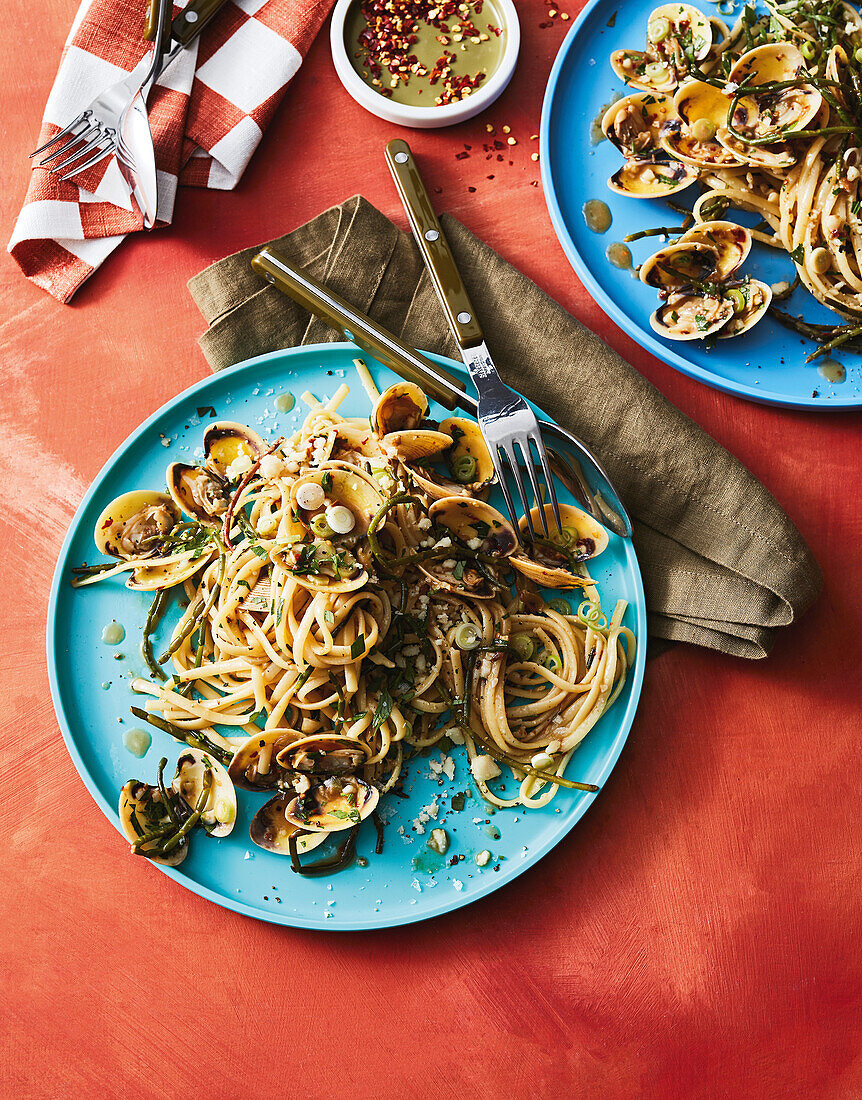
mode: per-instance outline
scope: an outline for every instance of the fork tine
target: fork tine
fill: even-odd
[[[530,446],[531,437],[527,435],[517,440],[520,449],[524,457],[541,523],[543,534],[546,540],[549,536],[547,520],[545,514],[544,500],[541,496]]]
[[[113,144],[110,140],[108,144],[104,149],[99,149],[99,151],[82,165],[77,166],[61,177],[61,181],[68,179],[72,176],[84,171],[98,163],[110,155],[113,150]]]
[[[518,530],[518,520],[513,501],[505,478],[497,449],[489,447],[489,451],[495,471],[506,505],[512,524],[516,531]]]
[[[508,459],[523,508],[531,541],[535,541],[536,535],[533,524],[524,484],[511,441],[499,444]]]
[[[86,144],[70,153],[71,154],[60,162],[50,167],[49,171],[56,173],[61,171],[88,154],[94,149],[99,147],[103,139],[103,135],[100,129],[97,129],[96,134]],[[78,171],[77,167],[74,171]]]
[[[558,531],[562,534],[562,525],[559,507],[553,482],[553,477],[544,445],[540,435],[537,441],[533,436],[533,440],[536,444],[546,483]]]
[[[31,153],[28,157],[31,159],[37,156],[45,150],[56,144],[60,140],[77,128],[81,123],[86,121],[91,116],[91,111],[88,110],[83,112],[74,119],[48,141]],[[58,154],[56,153],[50,155],[53,156]]]
[[[73,135],[57,149],[49,154],[38,163],[38,167],[47,167],[49,162],[56,158],[61,157],[80,142],[88,138],[94,133],[98,133],[98,128],[92,125],[85,128],[81,133]],[[62,166],[58,164],[53,167],[48,168],[49,171],[55,171]]]

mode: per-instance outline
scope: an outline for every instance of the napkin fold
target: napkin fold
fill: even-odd
[[[737,656],[760,658],[767,655],[779,628],[791,625],[815,600],[821,585],[821,571],[798,531],[766,489],[736,459],[670,403],[652,385],[601,340],[451,216],[440,219],[470,295],[486,328],[488,345],[504,379],[584,440],[601,459],[634,520],[635,542],[646,590],[649,632],[657,638],[689,642]],[[270,244],[412,346],[460,358],[414,241],[360,196],[355,196]],[[209,327],[199,342],[213,370],[284,347],[339,339],[336,333],[261,279],[248,265],[261,245],[229,256],[194,277],[188,286]]]
[[[155,83],[147,104],[155,149],[158,184],[158,224],[170,224],[179,184],[229,190],[237,185],[285,91],[330,9],[334,0],[229,0],[202,34],[185,49]],[[65,303],[129,233],[143,229],[141,216],[132,209],[127,187],[112,156],[64,182],[33,162],[29,188],[7,249],[28,278]],[[36,148],[47,142],[92,102],[93,98],[132,71],[152,45],[143,40],[144,0],[82,0],[63,52],[57,76],[48,100]],[[183,0],[175,5],[175,13],[186,6]]]

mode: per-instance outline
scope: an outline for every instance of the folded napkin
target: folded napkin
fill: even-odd
[[[666,400],[649,382],[536,286],[450,216],[444,215],[441,222],[479,317],[487,321],[487,342],[504,379],[590,445],[605,465],[634,521],[634,539],[645,583],[651,636],[684,641],[752,659],[766,656],[779,627],[790,625],[815,599],[821,584],[820,569],[795,527],[764,487],[731,455]],[[418,348],[459,357],[414,241],[358,195],[270,244],[367,314]],[[250,248],[216,263],[189,281],[190,290],[209,326],[199,343],[213,370],[283,347],[339,339],[332,329],[260,279],[248,265],[257,248]]]
[[[227,3],[200,36],[168,68],[154,86],[148,104],[158,175],[158,221],[163,224],[171,223],[178,184],[229,190],[236,186],[286,88],[331,7],[333,0],[239,0]],[[132,210],[127,187],[112,157],[63,183],[45,169],[33,168],[27,195],[8,248],[28,278],[65,303],[128,234],[142,228],[142,218]],[[131,72],[151,46],[143,38],[144,0],[83,0],[63,52],[60,67],[46,107],[37,146],[41,146],[86,108],[96,95]]]

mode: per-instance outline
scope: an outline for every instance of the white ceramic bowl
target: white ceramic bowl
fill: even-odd
[[[493,0],[505,29],[505,50],[499,65],[477,91],[463,100],[443,106],[421,107],[399,104],[377,92],[363,81],[351,64],[345,41],[345,20],[354,0],[338,0],[332,15],[330,34],[331,50],[336,71],[343,85],[352,98],[367,110],[381,118],[401,126],[424,129],[457,124],[478,115],[497,99],[507,86],[515,70],[520,46],[520,29],[518,17],[513,0]]]

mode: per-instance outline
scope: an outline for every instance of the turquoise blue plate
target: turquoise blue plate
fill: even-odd
[[[98,558],[91,539],[95,521],[105,504],[122,492],[141,487],[162,487],[168,462],[201,458],[200,443],[204,426],[214,416],[250,424],[267,438],[294,431],[308,411],[298,397],[308,389],[322,399],[346,381],[352,390],[341,411],[349,415],[368,415],[369,402],[352,365],[356,347],[343,343],[301,347],[256,358],[201,381],[154,413],[109,459],[79,507],[59,555],[50,598],[47,641],[50,681],[55,708],[70,755],[97,804],[119,830],[117,807],[120,786],[131,776],[152,782],[162,754],[173,764],[180,748],[169,736],[153,729],[153,743],[143,760],[133,757],[123,744],[124,733],[137,724],[128,707],[143,700],[130,691],[130,677],[146,674],[139,641],[149,602],[148,594],[129,591],[119,579],[79,590],[69,585],[71,566]],[[491,813],[473,792],[463,748],[454,748],[455,779],[441,782],[430,766],[441,762],[439,750],[410,762],[404,800],[391,796],[384,804],[385,844],[382,855],[374,855],[375,831],[369,823],[360,833],[358,852],[369,864],[355,865],[329,879],[300,877],[291,871],[289,859],[256,848],[248,838],[249,821],[264,798],[239,790],[239,819],[232,835],[219,841],[199,834],[186,861],[177,869],[147,867],[151,874],[165,873],[180,884],[224,907],[274,923],[318,929],[370,929],[399,925],[439,915],[487,895],[530,867],[567,834],[597,796],[563,790],[545,811]],[[606,608],[622,597],[630,602],[625,621],[639,637],[638,657],[621,695],[579,749],[568,771],[571,777],[602,785],[617,761],[633,719],[643,679],[646,633],[644,594],[632,543],[613,536],[594,570]],[[428,833],[435,824],[443,824],[453,840],[446,858],[464,857],[451,868],[427,848]],[[114,619],[126,629],[125,641],[113,647],[102,642],[102,629]],[[421,835],[412,829],[424,806],[440,808]],[[387,369],[366,358],[381,389],[397,379]],[[287,390],[297,397],[295,410],[278,413],[275,399]],[[451,811],[451,795],[459,791],[472,792],[462,812]],[[475,855],[486,848],[493,858],[483,869],[476,864]],[[127,843],[117,836],[117,859],[130,859]],[[463,371],[460,365],[440,358],[452,372]],[[432,407],[432,416],[448,415],[440,407]]]
[[[605,181],[624,162],[621,153],[606,139],[594,145],[590,128],[609,103],[626,91],[609,66],[610,52],[623,47],[642,49],[649,15],[660,0],[592,0],[583,10],[561,46],[549,79],[544,100],[540,139],[543,186],[551,219],[561,244],[582,283],[607,314],[641,346],[677,370],[715,388],[762,403],[816,410],[857,408],[862,404],[862,367],[858,356],[837,353],[834,357],[846,369],[846,381],[834,384],[820,374],[817,365],[803,362],[814,346],[768,317],[741,338],[717,341],[711,350],[701,342],[672,342],[656,335],[648,321],[658,302],[655,290],[634,279],[631,272],[613,267],[606,257],[607,246],[643,229],[678,225],[681,218],[660,200],[636,200],[611,192]],[[794,266],[787,256],[756,242],[744,269],[769,283],[793,278]],[[781,308],[811,321],[835,324],[838,318],[800,288]],[[613,222],[606,234],[589,231],[582,212],[585,202],[600,199],[610,207]],[[629,245],[636,266],[661,246],[660,239],[652,236]],[[722,15],[716,4],[704,1],[699,7],[731,24],[739,14]],[[674,197],[689,208],[699,193],[696,185]],[[753,225],[756,218],[740,214],[739,219]]]

